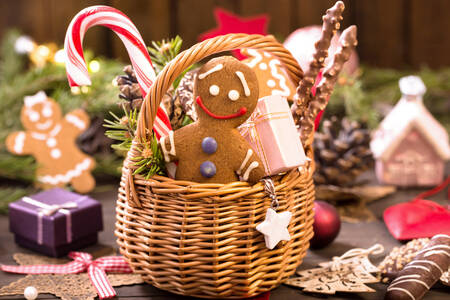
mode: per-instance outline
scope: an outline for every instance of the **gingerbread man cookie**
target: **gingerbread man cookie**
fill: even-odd
[[[272,95],[280,95],[287,98],[289,101],[293,101],[293,98],[296,92],[296,85],[291,80],[279,60],[267,52],[254,49],[242,49],[241,53],[249,57],[248,59],[241,61],[248,65],[251,69],[255,71],[259,84],[259,98]]]
[[[194,123],[172,132],[167,136],[161,139],[160,143],[166,161],[178,161],[176,179],[199,182],[226,183],[241,180],[256,184],[264,175],[264,167],[258,156],[236,128],[247,120],[256,107],[258,99],[258,85],[256,75],[249,67],[232,57],[221,57],[210,60],[198,71],[194,87],[194,96],[198,120]]]
[[[80,109],[75,110],[62,117],[60,106],[53,100],[47,97],[45,93],[41,91],[35,95],[25,97],[25,103],[21,112],[21,120],[26,131],[14,132],[7,137],[6,144],[8,151],[18,155],[33,155],[38,162],[37,177],[38,185],[43,188],[60,187],[70,183],[75,190],[83,193],[92,190],[95,185],[95,181],[90,172],[95,166],[95,161],[77,148],[76,141],[77,136],[89,126],[89,119],[86,113]]]

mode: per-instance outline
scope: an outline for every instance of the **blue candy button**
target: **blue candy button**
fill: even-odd
[[[202,149],[203,151],[208,154],[212,154],[216,152],[217,150],[217,143],[215,139],[211,137],[205,137],[202,141],[202,145],[201,143]]]
[[[216,167],[214,163],[210,161],[204,161],[200,166],[200,172],[204,177],[209,178],[213,177],[216,173]]]

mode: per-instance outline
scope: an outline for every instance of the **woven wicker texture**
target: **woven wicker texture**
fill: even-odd
[[[160,176],[154,176],[148,180],[138,175],[132,175],[133,166],[129,159],[138,154],[137,147],[133,146],[124,165],[116,211],[116,234],[121,253],[127,258],[135,272],[139,273],[145,281],[159,288],[180,294],[206,298],[240,298],[253,296],[275,288],[293,274],[305,255],[312,235],[314,188],[312,177],[314,168],[310,143],[304,147],[311,162],[300,171],[296,170],[272,178],[279,203],[278,212],[290,211],[293,215],[288,228],[292,239],[288,242],[280,242],[272,251],[266,248],[263,235],[254,228],[262,222],[271,203],[270,197],[266,194],[262,182],[252,186],[245,182],[234,182],[227,184],[203,184],[176,180]],[[303,74],[296,61],[287,50],[272,37],[266,36],[239,34],[231,34],[204,41],[181,53],[160,73],[144,102],[139,121],[137,136],[142,137],[150,132],[162,96],[178,75],[190,65],[212,54],[239,48],[251,48],[262,49],[278,57],[285,66],[294,82],[298,82]]]

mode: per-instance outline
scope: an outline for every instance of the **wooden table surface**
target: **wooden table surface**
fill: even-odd
[[[394,247],[402,245],[393,238],[387,230],[382,220],[382,212],[390,205],[411,199],[423,190],[410,189],[408,190],[401,190],[386,198],[374,202],[368,207],[376,214],[377,220],[372,222],[352,223],[343,223],[338,237],[331,245],[321,250],[309,251],[300,269],[315,267],[317,263],[329,260],[334,256],[338,256],[352,248],[366,248],[380,242],[385,248],[386,253]],[[332,296],[313,295],[302,292],[298,289],[283,285],[272,291],[270,296],[271,300],[281,299],[285,300],[296,299],[302,299],[309,300],[325,298],[332,300],[339,299],[358,299],[377,300],[382,299],[387,285],[379,283],[369,285],[377,291],[373,293],[358,293],[352,294],[342,293]],[[109,189],[92,193],[93,197],[101,201],[103,208],[105,230],[99,234],[99,245],[88,247],[85,251],[96,251],[104,245],[117,247],[115,243],[114,229],[115,215],[116,185],[112,185]],[[128,299],[137,300],[150,299],[155,300],[169,299],[186,300],[191,298],[174,295],[145,284],[140,285],[117,287],[118,299]],[[18,252],[29,253],[31,252],[16,245],[12,235],[8,230],[8,216],[0,216],[0,263],[7,264],[13,264],[12,255]],[[429,300],[450,299],[450,289],[440,286],[427,293],[425,299]],[[19,279],[23,275],[0,273],[0,287]],[[442,204],[446,201],[444,191],[431,198]],[[43,294],[37,299],[57,299],[51,295]],[[14,297],[0,297],[0,300],[9,299],[24,299],[20,296]],[[373,261],[378,262],[383,258],[381,256]]]

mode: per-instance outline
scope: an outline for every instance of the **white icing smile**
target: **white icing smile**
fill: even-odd
[[[50,128],[53,123],[52,120],[47,120],[46,122],[42,123],[38,123],[36,124],[36,128],[40,130],[45,130],[49,128]]]

